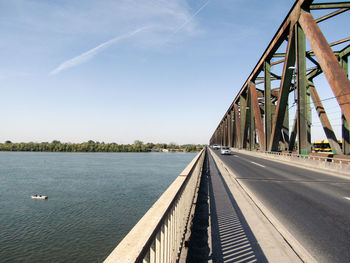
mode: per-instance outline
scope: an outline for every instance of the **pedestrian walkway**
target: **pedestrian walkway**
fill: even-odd
[[[199,194],[189,242],[189,246],[187,262],[249,262],[267,262],[267,261],[258,243],[250,229],[240,210],[217,167],[211,155],[208,153],[205,162],[202,179],[200,186]]]

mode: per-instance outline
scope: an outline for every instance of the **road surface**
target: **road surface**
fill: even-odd
[[[219,151],[214,151],[218,156],[236,174],[238,182],[245,184],[263,204],[284,226],[318,262],[350,262],[350,179],[333,176],[289,165],[238,153],[222,156]]]

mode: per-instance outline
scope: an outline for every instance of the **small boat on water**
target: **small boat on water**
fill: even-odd
[[[31,198],[32,199],[44,200],[48,199],[48,196],[42,195],[32,195]]]

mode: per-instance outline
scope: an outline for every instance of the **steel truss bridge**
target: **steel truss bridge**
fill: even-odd
[[[341,50],[333,51],[336,46],[350,41],[350,37],[346,36],[338,41],[332,43],[328,43],[318,24],[350,10],[350,2],[315,3],[311,0],[300,0],[295,3],[248,78],[227,110],[211,138],[209,143],[252,150],[256,149],[275,152],[285,150],[292,151],[296,149],[299,154],[308,154],[311,150],[311,104],[313,103],[318,115],[324,131],[334,154],[350,154],[350,138],[349,133],[350,111],[350,83],[348,77],[348,58],[350,51],[350,44]],[[342,150],[339,145],[325,108],[314,84],[314,79],[322,74],[325,76],[342,112]],[[296,91],[295,105],[297,109],[291,131],[289,125],[290,112],[289,96]],[[315,19],[312,14],[314,10],[330,10],[326,15]],[[278,88],[271,89],[271,82],[279,83]],[[277,67],[282,67],[282,74],[276,74]],[[306,39],[311,47],[311,50],[306,50]],[[286,45],[285,52],[276,52]],[[276,62],[271,62],[272,58],[279,58]],[[311,68],[306,66],[312,64]]]
[[[350,118],[350,83],[348,77],[348,58],[350,51],[349,36],[329,44],[317,24],[350,10],[350,2],[315,3],[311,0],[297,0],[251,73],[223,117],[210,140],[210,144],[218,144],[235,148],[231,156],[220,156],[218,151],[207,148],[202,150],[184,170],[111,253],[104,262],[142,262],[146,263],[183,262],[349,262],[350,224],[349,210],[350,200],[350,163],[347,155],[336,158],[307,156],[311,150],[311,104],[313,103],[334,154],[350,154],[349,128]],[[342,113],[342,150],[339,145],[313,80],[322,74],[326,78]],[[297,107],[292,130],[288,131],[291,106]],[[328,14],[315,19],[311,13],[315,10],[329,10]],[[285,150],[292,151],[297,149],[299,154],[279,153]],[[290,97],[295,92],[294,104],[289,106]],[[280,84],[278,88],[271,89],[272,83]],[[311,47],[307,51],[306,39]],[[342,43],[343,49],[335,50]],[[286,52],[280,52],[284,47]]]

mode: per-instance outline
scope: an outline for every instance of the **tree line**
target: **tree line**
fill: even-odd
[[[57,140],[50,142],[44,142],[38,143],[34,142],[22,143],[14,143],[8,140],[3,143],[0,143],[0,151],[14,151],[37,152],[147,152],[158,151],[181,152],[193,152],[200,151],[205,145],[196,145],[192,144],[178,145],[174,143],[167,144],[163,143],[144,143],[141,141],[137,140],[132,144],[127,144],[107,143],[90,140],[88,142],[78,143],[63,143]]]

